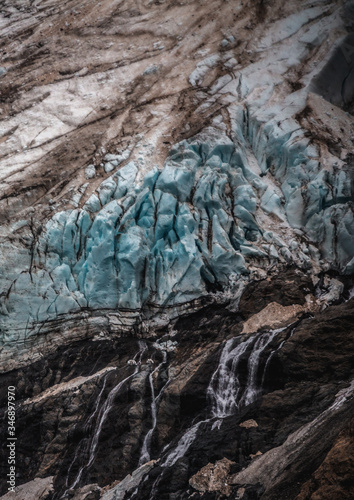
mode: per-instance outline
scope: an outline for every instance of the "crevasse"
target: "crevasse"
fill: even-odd
[[[182,304],[212,292],[225,291],[242,276],[247,279],[250,265],[265,269],[275,262],[291,263],[309,270],[314,260],[322,258],[343,271],[350,271],[353,266],[354,230],[351,180],[347,170],[322,170],[315,149],[303,135],[295,121],[288,120],[277,127],[274,118],[265,123],[258,120],[256,112],[237,107],[233,119],[233,140],[218,130],[209,128],[190,141],[182,141],[172,149],[161,171],[156,167],[146,175],[142,183],[136,181],[138,170],[136,164],[131,161],[104,181],[82,208],[58,212],[47,223],[34,248],[30,269],[24,266],[8,288],[8,281],[3,284],[1,325],[4,340],[10,342],[16,329],[17,339],[31,334],[33,326],[82,308],[138,310],[150,304],[160,306]],[[303,228],[302,241],[284,241],[275,229],[280,222],[290,230]],[[258,172],[250,166],[250,150],[258,165]]]

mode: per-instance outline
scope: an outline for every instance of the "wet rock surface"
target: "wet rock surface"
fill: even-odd
[[[19,481],[26,483],[36,477],[54,476],[55,499],[71,487],[83,466],[83,470],[75,489],[85,484],[97,483],[102,488],[117,480],[123,480],[137,468],[144,438],[152,425],[149,375],[155,367],[160,366],[153,379],[157,409],[157,424],[154,429],[149,451],[152,459],[159,459],[134,487],[136,498],[150,498],[153,487],[155,498],[167,498],[176,494],[185,499],[195,491],[200,495],[213,495],[210,489],[236,499],[236,487],[230,478],[274,449],[282,449],[286,440],[324,413],[329,412],[330,419],[322,424],[321,433],[326,439],[312,437],[309,449],[297,456],[289,472],[279,469],[286,479],[279,491],[291,498],[300,493],[301,485],[308,480],[311,486],[311,474],[320,474],[323,463],[342,429],[349,425],[353,408],[353,399],[346,401],[345,411],[337,415],[329,411],[339,391],[347,388],[353,374],[353,299],[318,313],[312,318],[304,318],[276,335],[260,358],[256,378],[261,391],[252,403],[235,409],[230,416],[209,418],[213,415],[207,393],[210,380],[218,365],[225,338],[236,337],[235,344],[246,341],[239,334],[240,326],[232,333],[228,325],[236,327],[235,316],[224,309],[210,311],[210,319],[205,316],[188,316],[174,324],[173,342],[167,343],[168,331],[157,343],[153,340],[121,339],[113,341],[80,342],[58,352],[49,359],[50,375],[39,379],[29,392],[30,383],[19,384],[17,435],[22,444],[18,453]],[[215,487],[195,490],[191,478],[209,463],[214,464],[225,459],[231,461],[226,490]],[[98,411],[121,380],[126,380],[115,396],[100,429],[93,462],[87,467],[100,415]],[[186,433],[196,422],[200,422],[193,441],[169,468],[164,463]],[[8,380],[30,381],[38,376],[39,366],[35,364],[2,377],[5,388]],[[237,367],[242,391],[248,384],[249,368],[247,351]],[[240,483],[238,489],[245,486],[267,498],[261,474],[257,488]],[[133,358],[142,349],[138,342],[145,342],[140,367]],[[273,490],[268,498],[278,498]],[[188,324],[190,339],[186,339]],[[212,481],[207,474],[205,481]]]

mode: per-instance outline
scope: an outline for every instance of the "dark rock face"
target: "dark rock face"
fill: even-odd
[[[276,353],[269,364],[264,387],[266,393],[262,399],[235,415],[223,420],[220,429],[211,431],[207,424],[203,425],[198,433],[197,438],[184,457],[177,462],[172,470],[161,468],[149,476],[149,482],[144,484],[135,498],[149,498],[152,484],[158,479],[157,498],[189,498],[193,490],[187,488],[186,479],[209,462],[213,463],[225,457],[236,463],[233,472],[239,471],[252,462],[251,455],[255,455],[259,450],[263,454],[272,449],[281,446],[288,436],[315,419],[331,405],[338,390],[348,385],[353,373],[351,360],[353,355],[353,331],[354,307],[352,301],[328,310],[312,319],[305,319],[296,326],[292,337],[285,342],[283,349]],[[326,454],[334,444],[338,431],[349,423],[354,406],[352,397],[345,412],[334,427],[332,422],[324,427],[325,443],[312,443],[307,455],[301,456],[287,472],[287,478],[276,488],[265,494],[264,489],[252,486],[244,498],[267,498],[272,499],[295,498],[303,482],[307,480],[325,458]],[[238,423],[250,418],[257,422],[258,427],[247,429],[240,427]],[[195,498],[225,498],[209,492]],[[238,498],[238,488],[234,489],[231,498]],[[338,328],[339,317],[343,319],[342,328]],[[342,342],[347,346],[344,350]],[[316,347],[317,343],[323,347]],[[177,489],[178,495],[174,496]]]
[[[126,492],[125,498],[207,498],[227,498],[222,491],[197,491],[190,484],[191,477],[208,464],[227,459],[232,462],[227,477],[229,498],[276,498],[309,498],[328,481],[329,469],[337,471],[339,486],[333,490],[333,496],[345,489],[352,466],[350,461],[342,470],[338,454],[343,442],[344,455],[351,445],[349,427],[353,401],[333,427],[325,428],[325,446],[312,443],[307,456],[300,456],[286,473],[280,485],[269,493],[265,484],[233,485],[230,479],[267,452],[282,446],[289,436],[314,420],[332,405],[338,392],[347,386],[353,374],[354,334],[354,299],[319,312],[313,317],[304,317],[278,333],[261,354],[255,381],[263,389],[254,401],[222,419],[211,418],[211,408],[207,394],[210,380],[220,361],[221,349],[225,339],[236,337],[235,343],[244,342],[240,334],[242,320],[239,313],[232,313],[220,305],[180,318],[174,325],[173,337],[165,330],[157,344],[152,340],[125,339],[78,342],[63,348],[46,358],[2,376],[2,408],[9,380],[18,382],[17,436],[22,445],[18,453],[19,484],[29,482],[35,477],[55,476],[53,499],[60,498],[64,491],[95,483],[103,487],[122,479],[137,468],[145,436],[153,426],[152,409],[153,395],[156,403],[156,421],[149,448],[150,458],[160,459],[135,490]],[[195,436],[182,455],[169,466],[163,465],[181,442],[181,438],[200,421]],[[239,364],[238,371],[242,390],[248,385],[249,368],[246,356]],[[110,402],[105,418],[99,413],[114,390],[125,380]],[[243,301],[245,308],[252,297],[246,289]],[[154,391],[152,395],[149,375],[154,371],[152,380]],[[251,419],[255,421],[255,425],[239,425]],[[341,429],[347,429],[341,437],[337,437]],[[98,441],[92,453],[95,434]]]
[[[347,426],[339,435],[330,451],[328,453],[325,459],[307,482],[303,485],[299,494],[295,500],[302,500],[311,499],[315,500],[319,499],[328,500],[334,498],[341,498],[345,500],[352,498],[354,493],[354,486],[353,473],[354,465],[353,461],[354,453],[353,422],[353,418]]]
[[[346,110],[353,112],[354,100],[354,35],[352,34],[344,38],[340,45],[334,50],[329,61],[316,78],[313,84],[313,90],[332,103]],[[349,7],[347,10],[349,14]]]
[[[270,279],[269,278],[256,283],[250,283],[242,295],[240,300],[239,309],[243,316],[246,318],[260,311],[273,301],[285,306],[296,304],[303,304],[305,301],[305,296],[309,293],[314,293],[314,287],[312,281],[308,276],[298,272],[295,268],[285,268],[282,272]]]

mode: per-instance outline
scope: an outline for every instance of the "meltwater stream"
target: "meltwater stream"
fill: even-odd
[[[110,392],[104,404],[100,408],[101,398],[106,384],[107,376],[105,379],[101,390],[98,396],[95,406],[94,411],[85,424],[85,428],[87,431],[97,414],[96,421],[92,438],[89,446],[85,446],[85,450],[82,451],[88,452],[88,460],[81,466],[75,479],[69,487],[69,475],[71,470],[77,459],[82,448],[82,442],[80,442],[75,454],[74,459],[69,468],[66,484],[68,489],[72,489],[77,486],[81,479],[83,472],[91,466],[95,459],[100,435],[105,421],[113,405],[115,399],[121,388],[138,372],[141,363],[142,357],[147,348],[146,344],[139,340],[139,350],[134,357],[135,365],[135,369],[133,373],[118,383]],[[66,490],[63,495],[64,497],[68,490]]]
[[[159,392],[157,396],[155,396],[154,381],[154,377],[155,373],[159,374],[160,370],[166,362],[167,358],[167,352],[163,350],[163,359],[161,363],[150,373],[149,378],[149,383],[151,391],[151,399],[152,397],[151,405],[152,425],[145,437],[143,444],[139,461],[139,466],[149,461],[150,460],[151,446],[152,437],[157,423],[157,406],[159,401],[168,382],[166,382]]]
[[[162,464],[165,467],[170,467],[175,464],[178,459],[184,456],[196,438],[198,430],[201,424],[207,423],[216,418],[224,418],[237,412],[239,409],[248,405],[255,401],[262,391],[262,386],[257,383],[259,374],[260,362],[262,354],[267,347],[278,334],[288,327],[284,328],[258,333],[250,337],[244,341],[234,346],[238,338],[233,338],[227,341],[221,353],[219,363],[211,378],[207,391],[207,396],[211,404],[211,418],[199,422],[187,429],[174,448],[168,455]],[[245,388],[243,390],[239,377],[238,369],[240,362],[246,357],[248,358],[247,367],[247,380]]]
[[[211,403],[213,417],[225,417],[237,410],[237,404],[239,393],[241,388],[237,374],[237,369],[242,356],[247,350],[253,339],[252,337],[247,340],[239,344],[234,349],[235,337],[226,342],[221,354],[218,367],[213,374],[207,390],[207,395]]]
[[[212,376],[207,392],[208,397],[211,403],[213,417],[217,417],[222,418],[231,415],[241,408],[250,404],[256,400],[262,389],[261,385],[257,384],[260,360],[263,352],[275,337],[279,333],[287,327],[253,335],[243,342],[234,347],[235,342],[235,338],[231,339],[226,342],[221,354],[219,364]],[[238,368],[240,361],[246,356],[248,356],[247,371],[247,380],[246,385],[243,391],[239,378]]]
[[[287,327],[274,330],[261,334],[261,336],[256,338],[250,355],[248,359],[248,370],[247,368],[248,376],[246,386],[242,396],[238,403],[238,408],[246,406],[250,404],[256,400],[262,391],[262,384],[257,384],[257,378],[259,370],[260,360],[262,354],[265,348],[271,343],[275,336],[286,329]],[[268,365],[266,361],[264,369],[265,372]],[[263,375],[261,381],[264,378]]]

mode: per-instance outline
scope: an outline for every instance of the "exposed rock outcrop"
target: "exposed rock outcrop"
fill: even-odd
[[[209,464],[204,467],[189,480],[189,484],[196,490],[203,492],[208,492],[217,491],[228,497],[230,496],[231,488],[227,481],[228,476],[231,466],[235,464],[227,459],[223,459],[215,463],[215,465]]]
[[[10,492],[2,496],[2,500],[10,500],[16,498],[16,500],[46,500],[50,498],[53,491],[53,477],[48,477],[44,478],[37,478],[16,488],[16,492]]]
[[[304,484],[299,495],[295,498],[298,500],[312,499],[310,500],[337,498],[350,499],[354,492],[354,484],[352,476],[352,472],[354,468],[353,460],[354,454],[354,444],[352,427],[353,423],[352,420],[348,427],[340,434],[323,462],[313,475],[309,481]]]

